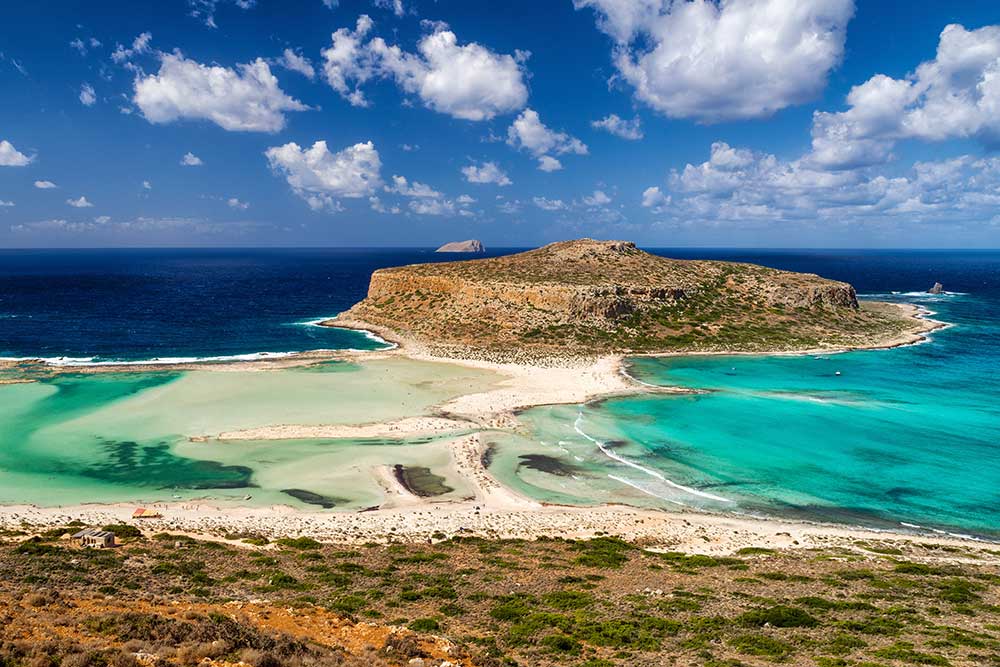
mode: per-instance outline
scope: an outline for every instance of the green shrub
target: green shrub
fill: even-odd
[[[409,625],[409,629],[410,629],[416,632],[434,632],[439,630],[440,626],[437,620],[430,618],[421,618],[413,620]]]
[[[765,625],[782,628],[801,627],[814,627],[820,624],[818,620],[802,609],[785,605],[777,605],[769,608],[750,611],[740,615],[736,620],[742,625],[748,627],[761,627]]]

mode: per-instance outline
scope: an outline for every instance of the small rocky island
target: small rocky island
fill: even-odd
[[[438,248],[435,252],[442,253],[485,253],[485,248],[481,241],[477,240],[468,240],[464,241],[457,241],[447,243]]]
[[[583,239],[556,243],[526,252],[495,258],[415,265],[377,270],[372,276],[367,297],[329,324],[372,327],[421,344],[443,354],[465,355],[485,351],[523,355],[556,356],[618,353],[713,351],[775,351],[883,345],[921,328],[910,312],[890,303],[859,302],[851,284],[756,265],[718,261],[669,259],[641,251],[632,242]]]
[[[943,285],[939,282],[935,282],[933,286],[926,292],[929,294],[938,295],[944,293]]]

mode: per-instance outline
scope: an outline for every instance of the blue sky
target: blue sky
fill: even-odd
[[[995,1],[797,0],[571,0],[479,2],[464,0],[166,0],[155,2],[4,3],[0,19],[0,247],[94,246],[429,245],[473,237],[495,246],[525,246],[580,236],[633,239],[647,246],[998,247],[1000,238],[1000,6]]]

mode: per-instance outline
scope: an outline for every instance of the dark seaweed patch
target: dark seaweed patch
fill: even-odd
[[[455,490],[446,484],[444,477],[434,474],[428,467],[414,466],[405,466],[397,463],[394,467],[394,474],[397,481],[412,494],[421,497],[430,497],[443,495]]]
[[[520,462],[517,467],[523,466],[530,469],[558,476],[568,477],[581,473],[582,469],[578,466],[563,461],[557,458],[545,455],[537,454],[528,454],[519,456]]]
[[[282,489],[281,492],[294,498],[304,503],[319,506],[325,509],[329,509],[334,507],[338,504],[347,503],[346,499],[327,496],[306,490],[305,489]]]
[[[81,470],[81,475],[115,483],[159,488],[208,489],[244,488],[255,486],[251,483],[252,469],[244,466],[225,465],[217,462],[197,460],[179,457],[172,453],[168,443],[141,444],[134,441],[114,441],[104,440],[101,444],[108,454],[108,461],[91,465]]]

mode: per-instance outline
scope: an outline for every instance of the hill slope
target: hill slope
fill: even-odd
[[[884,304],[859,305],[851,284],[748,264],[713,261],[669,259],[645,253],[630,242],[582,239],[551,244],[532,251],[490,259],[415,265],[378,270],[372,276],[367,298],[339,317],[340,321],[358,321],[391,329],[406,337],[435,346],[561,353],[708,351],[770,351],[832,346],[870,345],[899,335],[915,324],[897,308]]]

